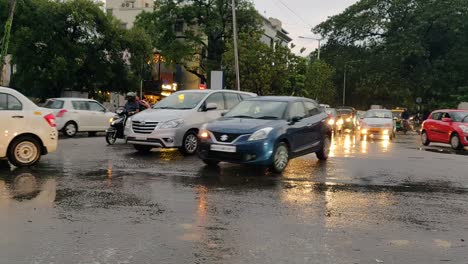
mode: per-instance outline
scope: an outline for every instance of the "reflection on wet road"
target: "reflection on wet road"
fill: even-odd
[[[354,135],[347,134],[333,138],[332,157],[328,162],[319,162],[313,154],[293,160],[283,176],[275,175],[264,169],[227,164],[214,168],[205,167],[196,157],[184,157],[172,150],[156,151],[148,155],[138,155],[131,147],[123,145],[105,146],[103,138],[82,138],[62,140],[58,153],[47,156],[37,168],[1,172],[0,183],[0,253],[3,263],[374,263],[379,260],[389,263],[467,263],[468,213],[468,185],[466,155],[454,153],[436,153],[419,146],[417,138],[413,136],[400,136],[394,141],[383,139],[363,139]],[[431,149],[446,149],[434,145]]]

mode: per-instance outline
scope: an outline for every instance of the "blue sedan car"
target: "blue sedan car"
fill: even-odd
[[[274,171],[281,173],[286,167],[291,158],[315,152],[319,160],[325,160],[329,157],[331,134],[331,130],[327,123],[328,116],[315,101],[304,98],[292,97],[258,97],[245,100],[240,103],[220,119],[204,125],[199,132],[200,145],[198,155],[207,165],[216,165],[221,161],[234,163],[270,166]]]

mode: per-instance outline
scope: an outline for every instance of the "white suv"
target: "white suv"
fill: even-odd
[[[175,93],[161,101],[152,108],[137,114],[128,119],[126,123],[125,132],[127,143],[133,144],[136,150],[140,152],[147,152],[154,148],[179,148],[182,153],[189,155],[194,154],[198,147],[198,130],[204,124],[220,118],[222,114],[227,112],[244,99],[255,96],[257,94],[227,90],[188,90]]]
[[[58,137],[56,128],[55,117],[46,109],[41,108],[37,106],[25,96],[15,90],[3,87],[0,87],[0,159],[7,159],[14,165],[18,167],[32,166],[38,162],[41,156],[56,150]]]
[[[74,137],[79,132],[88,132],[91,136],[97,132],[104,132],[110,125],[109,120],[115,116],[115,113],[109,112],[105,107],[95,100],[79,98],[54,98],[47,100],[43,107],[50,109],[54,112],[57,122],[57,129],[65,135],[69,137]]]

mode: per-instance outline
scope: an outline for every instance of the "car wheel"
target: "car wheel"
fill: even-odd
[[[317,152],[316,153],[317,158],[320,160],[327,160],[329,156],[331,143],[330,139],[327,135],[323,141],[321,150]]]
[[[107,132],[106,135],[106,142],[110,145],[111,145],[115,144],[117,137],[117,132]]]
[[[277,146],[273,155],[272,169],[276,172],[278,173],[282,173],[287,166],[289,161],[289,150],[287,145],[283,142],[281,142]]]
[[[26,136],[25,137],[21,137],[14,140],[10,146],[8,153],[8,158],[11,164],[17,167],[24,167],[31,166],[35,164],[40,160],[41,154],[41,144],[35,138]]]
[[[134,145],[134,147],[137,151],[137,152],[145,154],[150,153],[153,147],[152,146],[140,145]]]
[[[450,139],[450,143],[451,147],[455,150],[459,150],[463,149],[463,145],[462,145],[459,137],[457,133],[453,133]]]
[[[426,131],[422,131],[421,136],[421,141],[424,146],[428,146],[430,144],[430,140],[429,139]]]
[[[71,138],[72,137],[76,136],[78,130],[77,126],[75,122],[67,122],[62,130],[63,134],[66,136]]]
[[[220,162],[221,161],[207,159],[203,159],[203,161],[207,166],[211,166],[212,167],[217,166]]]
[[[183,155],[191,155],[195,154],[198,148],[198,138],[197,133],[193,131],[188,131],[190,132],[187,132],[183,139],[183,144],[180,150]]]

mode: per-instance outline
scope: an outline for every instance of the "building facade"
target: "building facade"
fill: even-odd
[[[106,13],[112,15],[122,21],[122,27],[127,28],[132,28],[136,18],[141,12],[145,11],[149,12],[153,11],[154,5],[154,1],[150,0],[106,0]]]
[[[287,46],[292,40],[292,38],[288,36],[289,32],[285,30],[282,26],[282,22],[277,19],[272,17],[268,18],[262,16],[263,24],[263,28],[264,32],[261,38],[261,41],[268,45],[272,48],[278,43],[283,46]]]

